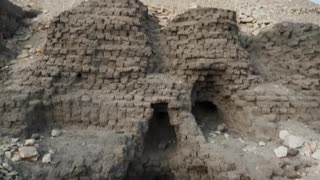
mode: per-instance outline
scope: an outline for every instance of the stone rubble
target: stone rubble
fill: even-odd
[[[52,138],[53,137],[57,137],[61,135],[61,131],[57,129],[53,129],[51,133]]]
[[[284,146],[279,146],[278,148],[274,149],[274,151],[275,155],[279,158],[287,157],[288,152],[288,148]]]
[[[320,161],[320,149],[316,150],[312,155],[312,159],[313,158]]]
[[[51,162],[52,160],[52,155],[49,151],[49,153],[45,154],[42,159],[42,163],[46,163],[47,164]]]
[[[290,135],[285,138],[285,142],[283,142],[291,148],[299,148],[303,146],[304,142],[305,142],[303,138],[297,136],[291,135]]]
[[[27,146],[23,147],[20,147],[18,150],[21,158],[24,159],[31,159],[39,155],[37,150],[36,147],[32,146]]]
[[[279,133],[279,137],[281,140],[285,140],[287,136],[289,136],[290,133],[286,130],[281,130]]]

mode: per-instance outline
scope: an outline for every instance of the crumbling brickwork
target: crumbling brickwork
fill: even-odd
[[[84,127],[93,126],[119,132],[129,132],[136,135],[136,161],[132,161],[132,172],[128,178],[138,178],[143,173],[139,167],[142,156],[147,157],[146,166],[151,166],[158,163],[158,169],[170,170],[177,179],[228,179],[229,172],[240,179],[245,177],[231,162],[224,162],[230,166],[220,167],[213,163],[220,156],[202,152],[205,139],[191,111],[193,103],[197,101],[210,101],[222,112],[224,122],[233,130],[262,137],[275,135],[277,121],[290,118],[297,114],[311,122],[320,115],[310,113],[319,110],[319,85],[318,52],[316,48],[319,42],[315,41],[305,46],[314,49],[286,49],[279,47],[284,40],[276,38],[272,41],[267,34],[262,36],[263,41],[256,42],[262,49],[273,48],[269,51],[263,51],[253,57],[268,56],[264,59],[269,61],[275,51],[285,53],[292,52],[292,58],[302,54],[295,51],[306,52],[299,59],[309,57],[311,64],[307,67],[301,64],[305,71],[300,72],[298,79],[306,72],[303,77],[310,78],[305,86],[305,81],[290,80],[287,84],[277,86],[266,84],[263,78],[254,74],[249,62],[249,52],[240,46],[235,12],[212,8],[194,9],[178,16],[164,28],[160,30],[158,26],[152,26],[152,18],[148,15],[146,6],[136,0],[90,0],[82,3],[73,9],[65,12],[54,18],[48,31],[48,40],[42,57],[28,67],[18,71],[14,66],[1,86],[0,105],[0,126],[8,128],[23,127],[32,132],[38,127],[74,125]],[[155,110],[153,105],[167,103],[167,113],[176,134],[177,146],[173,156],[165,154],[163,159],[148,159],[152,154],[144,153],[143,141]],[[285,76],[293,74],[289,61],[284,67],[289,66],[288,74],[282,74],[278,77],[271,77],[271,80],[282,82]],[[155,29],[159,31],[158,42],[150,35],[150,31]],[[275,31],[292,37],[293,33],[283,32],[281,28]],[[291,40],[288,47],[297,46],[296,40]],[[301,92],[296,93],[296,88],[290,88],[295,83]],[[303,43],[310,37],[301,36]],[[280,56],[284,62],[288,56]],[[154,66],[162,66],[156,72]],[[283,71],[276,68],[277,73]],[[300,93],[303,97],[301,102]]]

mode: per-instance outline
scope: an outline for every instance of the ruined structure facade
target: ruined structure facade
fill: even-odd
[[[123,152],[125,161],[121,161],[124,167],[120,174],[114,171],[106,172],[102,178],[117,179],[143,179],[156,177],[170,179],[229,179],[233,177],[240,179],[249,179],[243,169],[236,169],[231,161],[222,166],[217,163],[218,155],[211,154],[204,150],[206,142],[205,132],[199,127],[203,119],[197,112],[207,108],[212,109],[216,117],[234,131],[264,138],[273,136],[277,129],[277,121],[290,118],[301,118],[306,121],[314,121],[319,117],[319,81],[320,77],[319,50],[320,42],[319,38],[307,37],[285,27],[276,27],[276,38],[270,33],[263,34],[252,41],[252,49],[244,49],[240,44],[236,15],[234,11],[210,8],[194,9],[178,16],[165,27],[161,28],[153,17],[148,14],[147,7],[137,0],[90,0],[54,18],[48,31],[48,40],[42,57],[28,67],[20,69],[14,66],[10,71],[1,71],[0,108],[0,128],[23,128],[29,134],[45,128],[60,126],[78,126],[83,128],[94,126],[119,133],[124,132],[134,134],[130,148],[135,149],[133,154]],[[291,62],[284,61],[288,58],[282,54],[296,58],[304,69],[299,68],[295,71],[301,71],[301,75],[283,83],[283,79],[292,74]],[[270,66],[266,74],[271,73],[267,78],[254,72],[252,63],[261,59],[266,61],[265,65]],[[303,55],[295,47],[309,38],[313,39],[311,44],[306,44]],[[280,37],[292,36],[292,43],[284,44]],[[280,67],[274,67],[279,59],[287,63]],[[306,67],[302,59],[310,59],[310,66]],[[313,31],[315,27],[306,27],[305,31]],[[262,51],[253,51],[258,45]],[[279,72],[283,73],[278,77],[272,75]],[[278,68],[285,68],[289,74]]]

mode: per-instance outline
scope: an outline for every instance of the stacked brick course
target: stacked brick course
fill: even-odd
[[[260,78],[253,75],[249,62],[249,53],[240,46],[235,12],[212,8],[194,9],[178,16],[161,31],[158,26],[150,27],[152,23],[145,6],[137,0],[90,0],[82,3],[70,11],[64,12],[53,20],[48,31],[48,39],[44,56],[29,67],[17,72],[13,67],[9,76],[1,86],[0,105],[0,126],[9,128],[25,126],[29,128],[45,125],[62,126],[62,125],[95,126],[119,132],[124,131],[137,134],[137,145],[148,130],[148,123],[154,111],[152,104],[167,103],[170,123],[176,130],[179,155],[168,159],[164,162],[174,170],[177,176],[186,179],[209,179],[214,176],[219,177],[217,172],[212,172],[215,166],[208,162],[216,157],[206,154],[199,154],[200,146],[205,140],[191,111],[194,101],[212,101],[224,115],[225,123],[230,127],[243,133],[250,133],[263,137],[273,135],[277,127],[277,121],[299,116],[317,124],[319,105],[319,95],[318,52],[316,48],[319,42],[312,40],[311,49],[299,59],[309,59],[311,63],[303,77],[311,78],[306,87],[291,78],[288,86],[263,84]],[[285,49],[274,46],[282,42],[279,38],[258,44],[265,47],[270,45],[274,49],[270,51],[262,51],[261,56],[266,55],[271,56],[273,51],[288,52],[297,52],[292,49]],[[150,31],[155,29],[159,31],[159,42],[154,42],[155,38],[150,36]],[[195,167],[194,172],[185,177],[184,169]],[[160,71],[153,71],[153,66],[163,66]],[[235,169],[221,168],[221,172],[235,171]],[[303,43],[310,37],[301,36]],[[281,76],[271,80],[282,80],[284,75]],[[297,46],[294,40],[290,45]],[[284,61],[287,56],[280,56]],[[295,93],[299,87],[301,92]],[[291,89],[292,84],[298,85]],[[221,179],[226,179],[222,174]]]

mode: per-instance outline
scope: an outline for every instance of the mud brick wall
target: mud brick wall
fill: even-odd
[[[48,72],[59,75],[63,78],[68,78],[76,76],[83,81],[83,85],[88,89],[108,83],[108,81],[118,81],[122,78],[136,79],[145,76],[146,69],[148,66],[148,58],[151,54],[151,50],[147,43],[148,38],[145,33],[145,28],[144,24],[147,13],[147,8],[137,1],[122,0],[117,2],[110,0],[103,0],[101,1],[95,1],[85,2],[72,10],[63,13],[54,19],[48,33],[48,41],[45,52],[47,56],[45,60]],[[60,73],[55,73],[57,66],[59,69]]]
[[[320,75],[320,27],[316,25],[312,24],[286,23],[278,24],[271,29],[262,33],[255,38],[254,39],[249,50],[252,61],[257,67],[257,69],[267,81],[278,81],[298,90],[320,90],[320,81],[319,83]]]
[[[141,2],[125,0],[118,1],[106,0],[94,0],[85,2],[71,10],[63,13],[54,19],[50,25],[44,57],[22,72],[12,73],[12,81],[4,80],[0,101],[0,125],[6,127],[39,124],[39,119],[46,124],[96,126],[122,131],[142,132],[146,130],[148,122],[152,115],[152,103],[168,103],[171,124],[179,128],[178,136],[183,139],[192,134],[189,139],[195,139],[199,134],[197,125],[191,111],[194,101],[212,101],[224,115],[225,122],[231,127],[241,130],[250,126],[253,133],[259,133],[256,127],[267,122],[265,129],[275,129],[276,122],[290,118],[295,118],[317,122],[319,105],[318,76],[314,69],[318,67],[317,60],[318,56],[316,31],[316,27],[310,26],[298,30],[276,27],[277,31],[272,33],[281,36],[275,39],[267,33],[259,36],[254,42],[261,52],[254,52],[249,49],[250,54],[240,46],[235,12],[212,8],[194,9],[178,16],[166,27],[160,31],[160,44],[157,50],[159,59],[153,59],[155,50],[148,33],[151,23],[147,13],[147,9]],[[263,59],[277,59],[273,55],[274,50],[266,51],[268,44],[263,40],[270,36],[266,41],[273,42],[272,48],[281,47],[286,53],[278,54],[279,59],[284,63],[288,55],[294,56],[303,51],[295,46],[285,46],[288,39],[281,39],[287,32],[292,32],[290,43],[295,37],[306,51],[310,45],[312,52],[306,53],[300,59],[308,57],[311,65],[300,77],[304,77],[311,82],[308,86],[299,85],[293,86],[294,81],[291,76],[285,81],[290,69],[276,81],[286,86],[291,92],[278,95],[266,85],[264,93],[256,92],[256,87],[264,86],[264,82],[252,74],[252,68],[249,63],[249,56]],[[151,63],[164,65],[164,71],[156,73],[149,70]],[[302,36],[301,31],[314,32]],[[273,68],[275,74],[281,69]],[[306,66],[302,62],[299,66]]]
[[[258,88],[246,93],[250,96],[242,100],[246,101],[250,98],[249,107],[253,104],[257,107],[255,112],[256,116],[262,115],[262,119],[267,120],[266,116],[272,117],[271,121],[275,122],[289,119],[298,120],[312,124],[314,129],[319,130],[320,126],[319,117],[320,113],[320,101],[319,97],[320,91],[320,27],[312,24],[288,23],[276,24],[273,28],[263,32],[254,38],[248,49],[252,63],[256,72],[258,72],[265,82],[272,83]],[[247,106],[247,103],[242,104],[241,100],[239,106]],[[264,92],[261,92],[261,87],[265,88]],[[263,126],[263,121],[261,121],[259,126]],[[278,93],[273,93],[275,88]],[[255,91],[259,89],[258,93]]]
[[[249,57],[247,52],[241,47],[239,42],[238,27],[236,23],[236,14],[232,11],[217,9],[205,9],[191,10],[174,18],[174,20],[167,25],[162,32],[164,39],[161,46],[164,48],[166,71],[169,74],[192,82],[193,86],[190,90],[190,98],[191,102],[200,101],[210,101],[217,105],[219,109],[225,112],[235,111],[234,102],[230,99],[231,95],[236,94],[240,90],[244,90],[249,88],[252,79],[257,79],[251,75],[251,71],[249,65]],[[238,118],[232,117],[225,117],[228,122]]]

